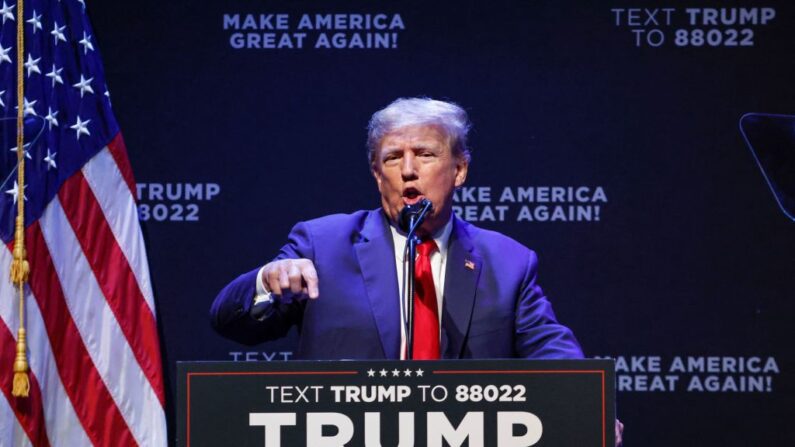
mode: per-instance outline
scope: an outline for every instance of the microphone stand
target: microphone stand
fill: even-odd
[[[414,323],[414,302],[416,255],[416,249],[417,245],[420,241],[416,235],[416,231],[423,221],[433,204],[428,200],[418,214],[411,213],[409,216],[409,230],[407,233],[406,250],[403,251],[408,254],[408,272],[404,275],[404,279],[406,298],[406,315],[407,323],[406,336],[407,360],[413,359]],[[408,276],[408,281],[405,280]]]
[[[415,281],[416,247],[419,241],[414,233],[416,229],[415,220],[416,218],[413,214],[410,218],[410,230],[407,236],[407,246],[406,250],[408,258],[408,271],[404,278],[407,277],[409,281],[404,281],[406,293],[406,303],[407,321],[406,340],[407,352],[406,359],[409,360],[413,359],[413,344],[414,338],[413,334],[414,324],[414,297]]]

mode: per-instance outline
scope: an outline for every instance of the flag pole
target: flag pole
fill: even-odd
[[[15,222],[15,235],[13,255],[10,271],[11,281],[17,286],[19,294],[19,324],[15,360],[13,366],[14,373],[12,395],[18,397],[28,397],[30,388],[28,370],[25,322],[25,313],[24,284],[28,279],[30,268],[27,258],[24,237],[24,181],[25,177],[24,120],[24,77],[22,60],[24,56],[24,27],[23,0],[18,0],[17,5],[17,115],[17,214]]]

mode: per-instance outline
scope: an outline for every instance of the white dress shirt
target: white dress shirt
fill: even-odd
[[[444,227],[437,232],[433,238],[437,245],[438,249],[431,254],[430,260],[436,295],[438,315],[440,323],[439,326],[441,331],[441,322],[446,259],[447,255],[449,237],[452,230],[452,217]],[[400,233],[394,226],[390,225],[393,238],[398,284],[398,296],[402,301],[403,293],[403,265],[406,240],[406,236]],[[406,347],[406,325],[404,324],[405,318],[404,314],[406,309],[405,303],[401,303],[400,309],[401,345],[400,350],[401,360],[405,359]]]

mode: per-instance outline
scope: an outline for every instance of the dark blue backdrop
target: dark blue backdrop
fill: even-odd
[[[795,224],[780,211],[738,129],[738,120],[746,111],[795,114],[795,6],[790,2],[463,1],[427,2],[230,1],[206,3],[180,1],[92,2],[89,6],[113,104],[135,169],[172,393],[176,360],[263,360],[289,357],[293,340],[247,348],[214,335],[206,313],[217,291],[236,275],[269,261],[296,220],[378,206],[378,196],[365,159],[365,127],[370,114],[397,97],[423,95],[454,100],[471,112],[474,156],[467,185],[490,189],[490,200],[458,204],[481,218],[486,207],[508,206],[503,219],[478,223],[512,236],[540,253],[540,279],[561,320],[573,328],[588,355],[619,357],[619,414],[626,425],[629,445],[784,445],[795,442],[795,425],[788,423],[795,394],[792,350],[795,278]],[[389,22],[398,14],[403,27],[384,30],[297,30],[302,14],[386,14]],[[500,201],[505,189],[555,187],[601,189],[605,198],[578,202]],[[321,33],[351,38],[386,33],[391,48],[313,48]],[[306,32],[302,48],[235,48],[247,38],[252,45],[295,32]],[[542,210],[579,205],[591,218],[544,220]],[[260,14],[288,14],[288,30],[260,29]],[[234,17],[244,26],[246,14],[254,14],[257,29],[233,29]],[[533,220],[517,220],[524,205]]]

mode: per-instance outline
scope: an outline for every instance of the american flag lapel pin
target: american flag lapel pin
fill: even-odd
[[[471,260],[467,259],[466,261],[465,259],[465,268],[469,269],[470,270],[474,270],[475,268],[475,263]]]

